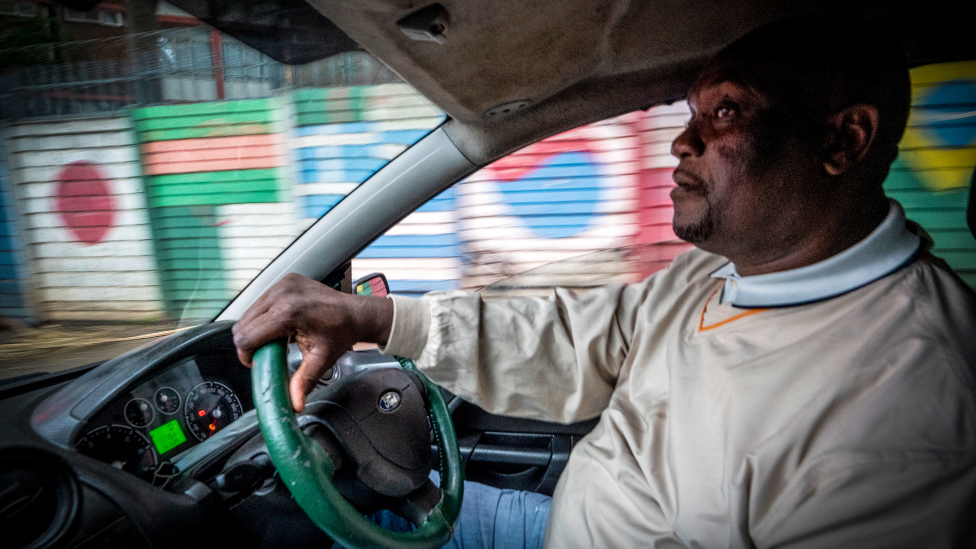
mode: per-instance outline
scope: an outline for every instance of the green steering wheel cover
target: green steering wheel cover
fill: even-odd
[[[286,355],[286,344],[279,340],[258,349],[254,354],[252,372],[253,396],[260,427],[272,461],[285,485],[311,520],[337,542],[351,549],[382,547],[393,549],[430,549],[443,546],[449,540],[460,509],[463,495],[463,474],[460,453],[450,414],[439,389],[417,370],[411,360],[399,359],[404,368],[416,372],[426,387],[428,408],[441,458],[440,463],[442,499],[431,512],[425,522],[412,532],[390,532],[371,522],[358,512],[336,489],[333,482],[334,466],[324,449],[305,435],[298,425],[289,397]]]

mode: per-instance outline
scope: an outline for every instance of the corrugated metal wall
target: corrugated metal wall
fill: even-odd
[[[130,122],[127,117],[88,117],[69,120],[16,123],[7,128],[6,141],[13,182],[17,185],[18,211],[22,217],[38,316],[42,320],[143,320],[157,317],[161,308],[159,287],[140,176],[138,148],[134,147]]]
[[[383,166],[443,122],[445,116],[408,86],[401,84],[382,85],[296,91],[293,95],[296,125],[290,144],[296,174],[293,191],[304,226],[312,223]],[[353,277],[357,278],[376,271],[385,272],[394,292],[409,293],[455,287],[460,277],[460,264],[453,212],[453,193],[449,192],[430,203],[392,229],[361,253],[353,262]]]
[[[0,132],[0,316],[29,322],[36,320],[25,296],[28,282],[25,264],[23,244],[18,223],[17,211],[7,164],[2,132]]]
[[[246,100],[136,109],[132,114],[141,148],[156,251],[167,312],[177,318],[211,318],[297,235],[295,216],[289,200],[280,107],[277,100]]]
[[[298,234],[376,171],[443,121],[444,116],[404,84],[301,90],[275,99],[219,102],[142,108],[125,117],[98,117],[11,124],[4,130],[11,186],[16,185],[16,205],[8,189],[0,194],[0,315],[27,316],[17,285],[15,227],[20,226],[40,320],[142,319],[162,314],[200,318],[212,316]],[[472,289],[551,261],[605,249],[612,250],[572,263],[574,272],[547,272],[548,279],[579,288],[610,280],[636,280],[659,268],[688,244],[623,249],[630,245],[676,241],[671,229],[672,143],[689,115],[685,102],[611,119],[552,137],[484,168],[413,213],[362,252],[353,262],[354,276],[385,271],[395,292],[411,293],[462,287]],[[913,70],[914,102],[908,131],[885,187],[935,238],[935,253],[947,260],[970,285],[976,286],[976,244],[965,224],[965,206],[976,157],[976,62],[924,66]],[[521,283],[542,284],[542,277],[531,275]]]
[[[908,128],[901,144],[901,151],[885,183],[886,193],[902,203],[909,218],[921,224],[934,239],[933,253],[947,261],[970,286],[976,288],[976,242],[965,224],[965,211],[976,158],[976,61],[923,66],[912,70],[913,103]]]
[[[638,226],[637,187],[641,157],[640,142],[633,126],[643,114],[636,113],[593,124],[557,135],[525,148],[484,168],[458,185],[458,211],[462,244],[466,261],[463,286],[470,289],[478,288],[504,277],[554,261],[602,249],[624,246],[633,242]],[[614,265],[614,275],[621,275],[618,265]]]

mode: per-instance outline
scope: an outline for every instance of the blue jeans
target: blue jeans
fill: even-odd
[[[542,547],[551,501],[550,497],[537,493],[497,488],[465,481],[461,512],[456,523],[454,536],[443,548],[448,549],[537,549]],[[368,516],[370,520],[390,531],[410,532],[414,527],[408,521],[388,511],[381,511]],[[433,482],[439,486],[439,475],[435,472],[430,476]],[[334,549],[342,547],[336,544]]]

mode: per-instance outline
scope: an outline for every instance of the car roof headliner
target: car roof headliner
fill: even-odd
[[[410,0],[309,0],[310,4],[449,115],[448,133],[464,154],[478,166],[529,143],[570,128],[634,110],[682,99],[701,68],[715,52],[757,26],[793,15],[808,13],[849,14],[879,23],[901,40],[911,65],[975,58],[976,40],[971,39],[971,23],[947,0],[933,0],[926,3],[841,1],[686,0],[681,2],[654,0],[561,0],[553,2],[465,0],[438,0],[449,14],[444,43],[412,40],[398,28],[397,21],[433,3]],[[487,111],[499,105],[526,99],[528,107],[503,117],[487,115]]]

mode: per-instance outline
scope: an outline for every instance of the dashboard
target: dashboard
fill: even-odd
[[[171,459],[208,439],[252,409],[250,372],[238,364],[236,354],[227,351],[193,355],[152,373],[147,378],[136,382],[100,409],[80,428],[72,446],[81,453],[135,475],[158,486],[165,484],[175,471]]]

